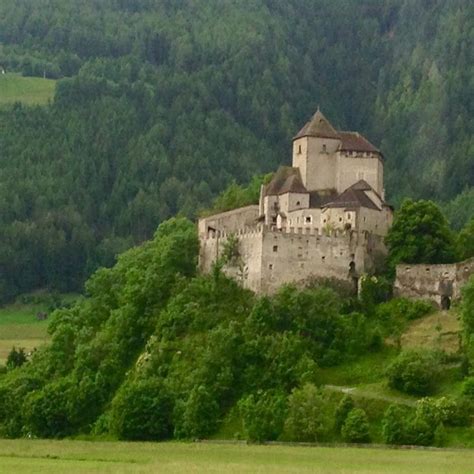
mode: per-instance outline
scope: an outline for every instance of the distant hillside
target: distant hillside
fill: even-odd
[[[0,74],[0,105],[11,104],[16,102],[20,102],[27,105],[40,105],[48,103],[48,101],[53,99],[56,81],[52,80],[34,77],[25,77],[15,74]]]

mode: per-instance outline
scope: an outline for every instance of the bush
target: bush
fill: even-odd
[[[285,395],[280,392],[271,390],[267,391],[259,391],[255,394],[252,394],[242,399],[238,402],[238,406],[243,422],[244,429],[246,436],[249,441],[259,442],[266,441],[275,440],[282,434],[287,408]]]
[[[9,354],[7,358],[6,366],[7,370],[11,370],[15,368],[20,367],[27,361],[27,357],[24,348],[21,348],[17,349],[13,347]]]
[[[411,321],[422,317],[433,312],[435,307],[430,302],[422,300],[412,300],[405,298],[395,298],[378,306],[376,311],[378,318],[385,321],[396,320],[406,320]]]
[[[386,444],[397,445],[408,444],[409,442],[407,420],[407,410],[401,408],[397,405],[390,405],[384,415],[382,422],[382,433],[383,439]]]
[[[346,442],[357,443],[366,443],[370,441],[369,424],[366,413],[363,409],[355,408],[350,411],[342,428],[341,433],[343,438]]]
[[[113,401],[109,419],[111,431],[124,440],[160,440],[172,435],[170,416],[171,411],[171,401],[159,379],[153,378],[127,384],[122,387]]]
[[[470,377],[466,378],[463,384],[463,389],[462,393],[466,396],[471,398],[474,399],[474,375]]]
[[[418,395],[426,395],[432,392],[434,384],[434,380],[437,373],[436,365],[437,365],[436,357],[431,352],[411,351],[407,351],[400,354],[390,365],[387,370],[388,381],[390,387],[409,394]]]
[[[334,423],[336,432],[341,434],[341,430],[346,420],[348,415],[355,407],[353,399],[350,395],[345,395],[339,403],[336,409],[334,417],[335,418]]]
[[[205,385],[200,385],[193,388],[187,400],[177,402],[174,411],[175,426],[174,433],[175,437],[189,439],[198,439],[207,436],[216,430],[220,413],[219,406],[214,397]]]
[[[321,441],[326,438],[329,430],[330,422],[330,418],[327,412],[328,408],[328,404],[319,390],[312,384],[306,384],[304,387],[293,390],[288,399],[288,415],[285,422],[285,434],[288,439],[292,441],[313,442]]]

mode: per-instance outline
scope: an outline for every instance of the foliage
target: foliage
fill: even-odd
[[[288,412],[284,427],[285,437],[293,441],[312,442],[319,442],[323,441],[327,438],[331,423],[330,413],[328,411],[328,403],[320,391],[312,384],[306,384],[301,388],[295,388],[290,395],[288,399]]]
[[[259,442],[269,440],[275,440],[279,437],[283,430],[287,408],[286,398],[283,394],[276,391],[260,391],[255,394],[251,394],[241,399],[238,403],[238,407],[242,417],[244,430],[249,441]]]
[[[460,259],[464,260],[469,258],[474,257],[474,218],[472,218],[459,233],[457,239],[458,252]]]
[[[346,420],[348,415],[355,407],[353,399],[350,395],[345,395],[341,400],[337,406],[334,416],[334,424],[336,432],[341,433],[341,430]]]
[[[389,249],[389,260],[393,268],[397,263],[448,263],[454,261],[456,257],[454,238],[446,219],[439,208],[432,201],[414,201],[407,198],[395,214],[393,224],[386,237],[386,243]]]
[[[414,395],[428,395],[434,388],[434,381],[437,370],[437,360],[434,354],[429,352],[415,351],[412,350],[403,352],[391,363],[387,369],[388,382],[390,387]]]
[[[20,348],[16,349],[14,346],[8,355],[7,359],[6,364],[7,369],[10,370],[15,368],[20,367],[27,361],[27,357],[24,348]]]
[[[469,343],[470,339],[474,334],[474,276],[472,276],[466,284],[461,290],[462,294],[462,299],[461,316],[463,327],[465,334],[466,343]]]
[[[157,440],[169,438],[171,434],[171,411],[172,403],[161,380],[154,378],[138,381],[124,384],[113,399],[109,415],[110,431],[120,439],[137,440]]]
[[[348,414],[343,426],[342,425],[341,433],[343,438],[346,442],[357,443],[366,443],[370,441],[369,424],[367,416],[364,410],[359,408],[353,408]]]
[[[464,395],[472,399],[474,399],[474,376],[472,376],[466,378],[463,383],[463,395]]]
[[[407,421],[408,415],[406,410],[397,405],[391,404],[385,412],[382,422],[382,429],[383,439],[386,444],[395,445],[409,444],[409,440],[407,430]]]

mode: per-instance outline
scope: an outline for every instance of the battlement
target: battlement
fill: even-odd
[[[366,231],[361,231],[334,229],[324,229],[313,227],[287,227],[279,229],[274,226],[270,226],[263,224],[240,228],[233,232],[219,230],[211,231],[204,235],[200,236],[201,241],[220,239],[227,239],[232,235],[242,239],[257,236],[264,234],[271,233],[276,236],[316,236],[323,240],[334,239],[347,239],[356,240],[359,242],[366,242],[369,240],[383,242],[383,237]]]

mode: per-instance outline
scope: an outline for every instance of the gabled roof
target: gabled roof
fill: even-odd
[[[300,138],[308,136],[322,138],[339,139],[338,133],[324,116],[318,108],[317,112],[313,116],[310,121],[306,124],[294,138],[294,140]]]
[[[348,188],[335,199],[331,202],[325,205],[324,207],[333,208],[356,208],[365,207],[370,209],[381,210],[366,193],[368,191],[372,191],[376,194],[372,187],[364,180],[361,180]]]
[[[286,167],[280,167],[270,182],[265,188],[264,194],[265,196],[286,194],[290,192],[303,194],[308,192],[302,181],[300,171],[298,168],[289,167],[285,166]]]
[[[368,152],[379,153],[381,152],[364,137],[357,132],[352,132],[342,131],[338,132],[341,142],[339,149],[341,151],[349,151]]]

